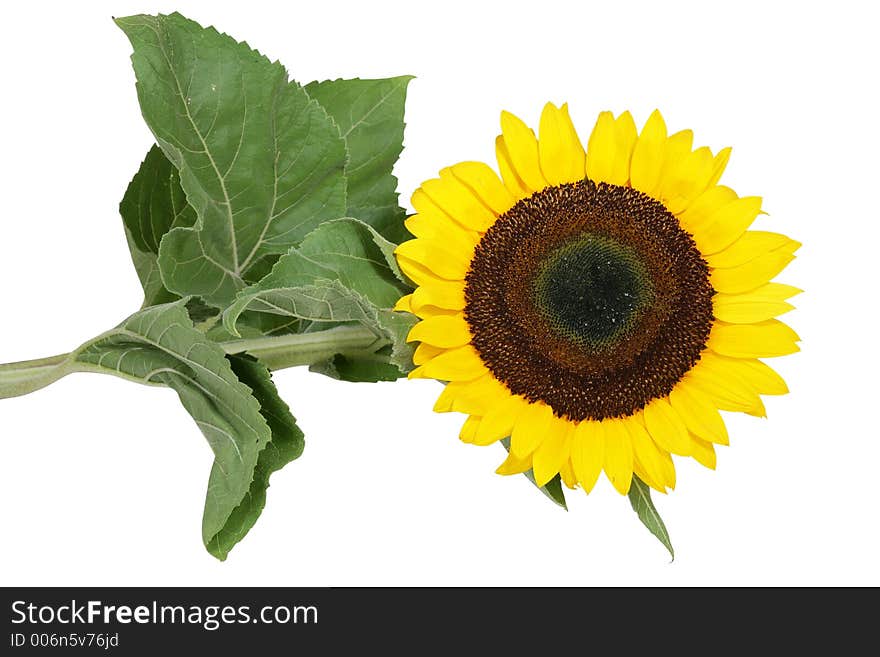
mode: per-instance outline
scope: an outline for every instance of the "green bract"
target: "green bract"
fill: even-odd
[[[145,294],[141,309],[116,327],[70,353],[36,361],[0,365],[0,398],[30,393],[72,372],[103,372],[141,383],[172,388],[205,436],[215,456],[204,507],[203,542],[210,553],[222,560],[255,523],[265,503],[270,475],[303,453],[303,434],[272,382],[269,370],[307,364],[316,372],[348,381],[395,380],[411,369],[411,349],[404,339],[415,318],[390,309],[411,287],[397,268],[392,252],[405,233],[392,168],[402,150],[404,105],[409,76],[376,80],[338,80],[301,85],[289,79],[286,69],[226,35],[175,14],[121,18],[116,21],[131,42],[141,111],[156,140],[119,204],[132,258]]]

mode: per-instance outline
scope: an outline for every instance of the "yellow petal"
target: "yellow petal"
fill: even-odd
[[[630,178],[632,187],[649,195],[653,195],[660,178],[663,162],[664,149],[667,139],[667,131],[665,123],[659,111],[655,110],[651,115],[642,130],[634,147],[631,163]]]
[[[664,201],[672,196],[668,188],[673,181],[679,178],[678,171],[691,150],[693,142],[693,132],[689,130],[683,130],[669,136],[664,144],[663,153],[663,160],[660,173],[655,190],[657,197]]]
[[[462,442],[468,443],[472,443],[476,434],[478,428],[482,418],[475,416],[469,416],[465,421],[460,432],[459,437]]]
[[[584,151],[568,113],[567,104],[559,108],[548,102],[542,112],[539,128],[539,162],[544,177],[552,186],[582,180],[584,176]]]
[[[613,169],[608,179],[608,183],[624,186],[630,183],[630,168],[633,149],[638,137],[636,126],[630,112],[625,111],[615,121],[615,138],[616,148]]]
[[[794,309],[794,306],[784,301],[768,299],[748,293],[734,295],[716,294],[713,298],[713,311],[716,318],[729,323],[754,323],[768,320]]]
[[[772,282],[756,288],[748,293],[752,296],[774,300],[786,300],[804,291],[793,286]]]
[[[438,279],[436,283],[425,284],[417,288],[411,296],[410,306],[417,312],[427,306],[439,309],[459,311],[465,307],[464,283],[456,281],[449,282]]]
[[[708,348],[720,355],[742,358],[762,358],[786,355],[800,351],[797,343],[800,338],[791,328],[782,322],[774,319],[752,324],[726,324],[722,322],[715,322],[707,344]]]
[[[449,350],[437,356],[425,364],[416,368],[409,373],[409,378],[432,378],[444,381],[466,381],[475,379],[489,372],[472,345],[467,345]]]
[[[459,314],[461,310],[454,310],[442,308],[436,306],[426,304],[412,305],[412,313],[421,319],[425,319],[436,316],[441,315],[447,316],[452,315]]]
[[[570,458],[564,461],[560,469],[560,477],[567,488],[574,489],[577,484],[577,480]],[[573,430],[572,435],[573,437]]]
[[[523,121],[507,111],[501,113],[501,123],[502,133],[509,157],[514,170],[527,187],[534,191],[539,191],[545,188],[548,184],[540,169],[538,143],[532,130]]]
[[[453,409],[452,407],[459,389],[463,382],[454,382],[446,385],[434,404],[433,411],[439,413],[451,412]],[[459,387],[450,389],[451,386],[457,386]]]
[[[638,459],[634,452],[633,469],[634,476],[636,476],[653,489],[661,493],[666,493],[666,490],[662,483],[654,479],[651,474],[647,472]]]
[[[732,391],[730,385],[712,380],[702,375],[685,377],[688,383],[713,400],[711,402],[721,410],[746,413],[758,417],[766,417],[766,411],[759,397],[755,394],[755,401],[747,403],[738,398],[736,392]]]
[[[559,473],[563,463],[569,458],[573,429],[572,424],[566,420],[554,416],[549,426],[546,437],[533,454],[533,472],[537,486],[543,486]]]
[[[485,415],[473,443],[480,445],[488,445],[510,435],[514,425],[519,415],[526,406],[521,399],[511,395],[499,399]]]
[[[605,430],[605,442],[604,469],[613,486],[622,494],[628,494],[631,483],[633,470],[633,450],[630,435],[622,421],[618,420],[606,420],[602,422]]]
[[[577,425],[574,432],[571,448],[571,460],[573,468],[578,480],[585,492],[589,493],[593,488],[603,467],[605,458],[605,441],[604,430],[600,422],[596,422],[589,420],[584,420]]]
[[[676,168],[678,162],[687,155],[692,152],[693,140],[693,134],[692,130],[687,129],[675,133],[669,136],[664,147],[664,160],[663,167],[664,171],[669,171]]]
[[[717,210],[706,225],[699,228],[694,232],[694,239],[702,254],[714,254],[727,247],[743,235],[756,218],[760,212],[762,199],[758,197],[742,197],[728,202]]]
[[[400,298],[394,305],[393,310],[396,311],[413,312],[411,303],[412,301],[413,294],[409,294]]]
[[[738,239],[729,246],[716,254],[704,257],[711,268],[729,268],[739,266],[767,253],[780,248],[793,241],[785,235],[764,231],[747,231]],[[788,252],[794,252],[794,248]]]
[[[624,112],[615,120],[611,112],[601,112],[588,143],[586,173],[587,177],[596,182],[603,182],[623,186],[628,185],[630,178],[630,166],[633,149],[638,137],[637,130],[630,111]]]
[[[715,471],[716,465],[716,455],[713,444],[697,437],[693,435],[692,442],[694,446],[694,450],[692,455],[695,460],[704,466]]]
[[[469,225],[465,223],[468,219],[468,215],[451,216],[430,197],[423,187],[419,187],[412,195],[411,202],[417,213],[407,218],[405,224],[408,230],[417,236],[432,237],[436,231],[432,231],[432,224],[436,223],[446,225],[461,232],[470,242],[475,244],[479,239],[478,231],[482,224],[478,222]]]
[[[530,196],[533,191],[524,183],[515,170],[503,136],[499,135],[496,139],[496,158],[504,185],[513,197],[520,199]]]
[[[738,267],[719,269],[713,269],[710,274],[710,283],[716,291],[731,294],[738,294],[750,291],[765,284],[771,279],[780,273],[795,257],[784,247],[758,257]]]
[[[712,151],[704,147],[697,149],[683,158],[680,164],[680,169],[675,173],[677,180],[670,183],[669,196],[667,206],[672,214],[678,214],[689,209],[700,196],[718,183],[730,157],[730,148],[723,148],[713,158]]]
[[[682,419],[690,432],[704,440],[725,445],[729,444],[729,436],[724,422],[720,414],[709,398],[687,382],[682,380],[670,393],[669,400],[672,407]]]
[[[693,448],[686,425],[680,416],[672,407],[667,399],[659,398],[649,403],[643,410],[643,415],[647,429],[651,437],[661,449],[674,454],[685,455],[690,455]]]
[[[756,392],[763,395],[776,395],[787,394],[789,390],[783,378],[768,365],[757,359],[745,358],[731,358],[718,355],[717,359],[730,372],[744,381]]]
[[[665,481],[668,488],[674,489],[676,485],[676,472],[672,457],[669,453],[662,451],[660,452],[664,468],[666,478]]]
[[[516,202],[517,198],[511,194],[495,172],[486,163],[469,161],[457,164],[449,168],[452,174],[475,193],[495,214],[500,215],[508,211]],[[441,176],[445,173],[441,170]]]
[[[642,423],[636,417],[632,416],[623,421],[630,437],[634,459],[634,463],[640,464],[644,474],[641,478],[654,488],[664,493],[666,486],[670,485],[667,480],[667,468],[665,463],[664,454],[650,437]],[[673,480],[671,485],[675,485]]]
[[[469,343],[471,339],[469,326],[461,313],[453,315],[440,315],[421,320],[410,331],[407,337],[408,342],[418,341],[430,344],[437,347],[448,348],[458,347]]]
[[[521,410],[511,434],[511,441],[510,450],[519,458],[523,458],[533,453],[546,437],[554,416],[551,408],[542,402],[529,403]]]
[[[508,390],[489,373],[472,380],[451,382],[447,384],[434,406],[434,412],[448,412],[453,411],[483,416],[502,399],[508,396]]]
[[[408,231],[417,237],[429,239],[445,244],[456,251],[471,252],[479,240],[478,233],[471,231],[467,231],[448,219],[437,219],[425,213],[420,213],[408,217],[405,221],[405,225]]]
[[[709,179],[712,173],[712,164],[713,160],[710,149],[703,147],[683,155],[675,167],[663,177],[660,187],[660,195],[666,206],[674,214],[678,214],[688,207],[706,188]]]
[[[729,161],[732,149],[729,147],[725,147],[714,157],[712,174],[708,182],[708,186],[716,185],[720,179]]]
[[[398,258],[398,264],[402,272],[418,286],[428,285],[439,282],[449,282],[439,277],[423,265],[412,260],[408,260],[405,258]]]
[[[717,355],[707,350],[702,353],[700,361],[685,375],[684,381],[709,397],[718,409],[744,412],[761,417],[765,416],[764,406],[756,391],[727,367],[725,362],[720,359]]]
[[[736,193],[730,188],[723,186],[712,186],[701,194],[682,212],[678,216],[684,229],[692,234],[709,225],[718,210],[733,200],[737,199]]]
[[[615,169],[615,161],[617,146],[617,139],[615,122],[612,113],[607,110],[600,113],[589,139],[586,156],[586,177],[595,182],[611,182]]]
[[[789,390],[785,380],[771,367],[765,363],[756,359],[740,359],[739,362],[743,378],[753,385],[760,394],[771,395],[776,395],[787,394]]]
[[[470,265],[472,253],[465,253],[451,249],[445,244],[437,241],[422,238],[404,242],[397,247],[395,252],[405,273],[413,278],[407,269],[410,262],[420,265],[439,278],[452,281],[459,281],[464,280]]]
[[[529,455],[524,458],[518,458],[511,451],[504,462],[496,469],[496,473],[500,475],[507,475],[520,474],[526,472],[532,468],[532,462],[531,455]]]
[[[421,188],[430,199],[450,217],[460,224],[477,232],[485,232],[495,221],[497,217],[481,200],[474,192],[455,177],[449,174],[444,178],[427,180],[422,184]]]
[[[443,353],[447,349],[424,343],[422,343],[415,348],[413,356],[413,363],[417,366],[423,365],[441,353]]]

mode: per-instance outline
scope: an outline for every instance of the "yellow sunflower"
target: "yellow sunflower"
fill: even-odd
[[[459,437],[466,442],[484,446],[509,437],[509,453],[498,474],[533,472],[537,485],[545,485],[558,474],[567,486],[592,490],[602,470],[619,493],[627,494],[634,474],[659,492],[675,486],[673,455],[692,457],[710,469],[716,466],[715,444],[728,445],[728,434],[718,409],[766,416],[761,396],[787,393],[785,381],[760,359],[798,352],[796,333],[775,317],[793,309],[786,300],[801,290],[770,281],[792,260],[799,243],[779,233],[748,230],[761,211],[760,197],[741,197],[719,182],[731,150],[693,149],[691,130],[668,135],[663,116],[655,110],[639,133],[630,113],[601,112],[584,150],[566,106],[545,105],[537,136],[522,120],[504,111],[495,147],[500,177],[486,164],[466,161],[441,170],[438,178],[426,181],[411,197],[416,212],[405,224],[416,238],[399,245],[396,254],[402,269],[418,287],[396,306],[421,318],[408,335],[417,345],[411,377],[435,378],[447,383],[433,410],[468,413]]]

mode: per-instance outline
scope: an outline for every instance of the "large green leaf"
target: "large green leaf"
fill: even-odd
[[[300,246],[279,259],[271,272],[259,282],[240,292],[235,301],[224,313],[224,325],[229,332],[235,333],[240,315],[246,311],[285,316],[302,320],[300,330],[306,331],[326,329],[336,324],[355,323],[370,329],[377,339],[366,354],[360,346],[357,353],[343,353],[347,360],[336,361],[333,354],[327,355],[332,362],[319,361],[314,367],[316,371],[349,380],[388,380],[391,368],[378,368],[367,363],[384,363],[394,365],[401,374],[412,368],[412,349],[406,342],[406,335],[416,320],[410,314],[393,312],[391,308],[409,289],[394,262],[392,245],[369,226],[355,219],[347,218],[324,223],[307,236]]]
[[[313,82],[305,87],[309,95],[320,103],[336,122],[348,148],[349,158],[346,168],[348,187],[348,215],[368,223],[389,240],[398,243],[410,237],[403,226],[405,211],[398,206],[397,180],[391,171],[402,150],[404,129],[404,109],[408,84],[412,75],[384,79],[364,80],[359,79]]]
[[[664,523],[652,501],[650,489],[638,476],[634,474],[628,496],[632,507],[645,527],[664,545],[674,560],[674,550]]]
[[[302,436],[272,388],[268,376],[256,365],[239,358],[233,370],[221,346],[210,341],[192,325],[183,300],[173,303],[147,308],[133,315],[119,326],[90,342],[71,354],[67,371],[94,371],[112,374],[142,383],[164,385],[174,389],[208,441],[215,458],[209,479],[203,519],[203,542],[214,555],[224,559],[229,548],[252,526],[262,507],[269,473],[299,454]],[[281,455],[261,455],[276,437],[281,441],[277,448]]]
[[[281,399],[266,367],[255,359],[242,355],[228,356],[233,370],[238,379],[250,387],[253,395],[260,404],[260,411],[271,431],[271,440],[260,453],[249,492],[228,519],[222,528],[205,547],[220,560],[225,559],[232,547],[246,535],[256,522],[264,507],[270,475],[301,455],[304,447],[304,437],[286,403]]]
[[[287,406],[280,398],[265,365],[244,354],[227,355],[223,346],[210,340],[192,324],[186,298],[175,302],[148,307],[131,316],[121,324],[70,353],[36,361],[0,365],[0,398],[29,394],[74,372],[93,372],[113,375],[145,385],[164,386],[174,389],[208,441],[215,457],[209,480],[203,519],[203,538],[206,548],[219,559],[225,559],[229,551],[253,526],[264,507],[270,475],[300,455],[303,449],[303,436]]]
[[[155,144],[150,150],[129,185],[119,206],[125,229],[133,262],[144,290],[144,307],[173,301],[178,297],[167,290],[162,282],[158,262],[159,246],[162,238],[171,228],[192,226],[196,220],[196,213],[188,203],[180,183],[178,171]]]
[[[324,220],[345,215],[346,207],[344,167],[347,156],[344,142],[333,120],[296,82],[289,82],[285,68],[212,28],[204,28],[178,14],[153,16],[140,15],[116,20],[131,42],[141,111],[163,152],[179,170],[181,185],[198,218],[193,227],[173,227],[160,242],[159,265],[166,288],[180,295],[197,294],[216,307],[223,307],[257,275],[250,270],[262,272],[266,258],[284,253]]]

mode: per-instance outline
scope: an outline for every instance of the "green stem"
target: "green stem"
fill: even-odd
[[[338,354],[363,357],[371,356],[388,342],[365,327],[357,326],[341,326],[316,332],[235,340],[218,343],[227,354],[247,353],[258,358],[273,370],[317,363]],[[90,364],[76,362],[76,352],[41,359],[5,364],[0,364],[0,399],[24,395],[44,387],[73,372],[81,371],[104,372],[119,375],[115,370],[102,370]]]
[[[70,372],[72,354],[62,354],[46,358],[5,364],[0,364],[0,398],[14,397],[24,395],[46,386],[58,380]]]
[[[340,326],[316,332],[275,336],[236,340],[220,343],[227,354],[246,353],[258,358],[273,370],[303,365],[310,365],[327,359],[337,354],[345,354],[351,356],[365,356],[370,355],[389,342],[365,327],[359,326]]]

